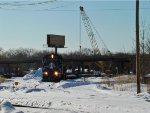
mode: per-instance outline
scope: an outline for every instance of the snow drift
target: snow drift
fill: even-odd
[[[23,80],[27,80],[35,78],[36,79],[42,79],[42,68],[40,68],[36,70],[31,70],[29,74],[26,74],[23,78]]]
[[[8,101],[5,101],[1,103],[1,113],[24,113],[21,111],[17,111],[12,104]]]

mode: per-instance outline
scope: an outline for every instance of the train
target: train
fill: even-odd
[[[64,72],[63,60],[62,56],[54,53],[50,53],[50,54],[44,56],[42,60],[43,66],[42,70],[43,72],[42,81],[47,82],[45,81],[50,82],[59,82],[61,80],[66,78]]]
[[[43,64],[42,70],[43,74],[42,79],[43,82],[58,82],[62,80],[69,79],[67,78],[72,79],[82,77],[91,77],[100,76],[100,73],[94,73],[97,71],[92,72],[89,70],[84,68],[86,67],[82,65],[77,65],[75,64],[70,66],[65,64],[64,59],[61,55],[53,53],[51,53],[49,54],[44,56],[42,60],[42,64]],[[86,71],[87,70],[89,71]]]

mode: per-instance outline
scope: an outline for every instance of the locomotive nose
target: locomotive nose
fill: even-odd
[[[63,78],[63,67],[62,62],[63,64],[62,60],[63,62],[62,56],[57,54],[52,53],[44,56],[42,62],[43,60],[43,71],[42,69],[43,73],[43,76],[42,81],[58,82],[59,81]]]
[[[49,66],[50,69],[54,69],[56,67],[54,63],[50,63]]]

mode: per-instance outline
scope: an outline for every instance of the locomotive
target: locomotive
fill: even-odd
[[[65,75],[63,69],[64,71],[63,66],[63,60],[62,56],[57,54],[52,53],[44,56],[42,61],[43,63],[43,70],[42,68],[43,74],[42,81],[58,82],[63,79],[65,79]]]

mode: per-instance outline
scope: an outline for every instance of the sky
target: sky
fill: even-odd
[[[134,49],[135,43],[135,0],[121,1],[117,0],[117,1],[110,0],[105,1],[97,0],[98,1],[90,0],[79,0],[81,1],[75,0],[51,0],[52,2],[49,0],[25,0],[27,1],[19,0],[9,0],[0,1],[0,45],[4,50],[20,48],[20,47],[25,48],[32,48],[40,50],[47,49],[52,50],[44,45],[48,42],[46,42],[47,34],[65,35],[65,46],[66,48],[62,49],[58,49],[59,52],[69,52],[79,50],[80,31],[81,33],[81,44],[82,48],[92,48],[83,23],[80,19],[80,14],[79,7],[83,6],[87,14],[107,47],[111,52],[130,52]],[[143,0],[140,3],[140,24],[144,20],[146,24],[150,24],[150,0],[145,1]],[[96,34],[96,39],[100,52],[105,47],[100,40]],[[81,21],[81,26],[79,25]]]

